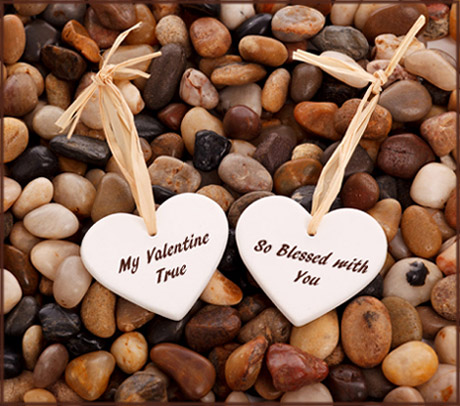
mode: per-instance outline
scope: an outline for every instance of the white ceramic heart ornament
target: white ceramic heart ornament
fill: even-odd
[[[224,252],[228,236],[228,222],[225,214],[218,204],[206,197],[198,194],[184,193],[173,197],[164,202],[156,212],[158,233],[154,236],[149,236],[143,218],[131,214],[121,213],[112,214],[95,223],[86,234],[81,244],[81,256],[85,266],[97,281],[110,290],[122,297],[157,314],[173,320],[181,320],[191,308],[205,288],[216,269]]]
[[[334,210],[323,217],[316,235],[312,237],[307,234],[307,227],[312,217],[300,204],[289,198],[281,196],[271,196],[259,200],[250,205],[242,214],[238,221],[236,229],[236,240],[241,257],[251,274],[267,295],[292,324],[300,326],[312,321],[343,303],[361,290],[371,282],[381,269],[386,259],[387,247],[386,236],[377,221],[363,211],[348,208]]]

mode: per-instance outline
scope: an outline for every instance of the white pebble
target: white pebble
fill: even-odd
[[[235,4],[231,3],[222,3],[221,5],[220,20],[231,30],[237,28],[238,26],[249,18],[255,15],[255,10],[253,5],[249,3],[239,3]]]
[[[54,190],[52,182],[48,179],[43,177],[40,177],[33,180],[26,185],[18,199],[16,201],[12,208],[13,213],[17,219],[21,219],[29,212],[45,204],[50,203],[53,196]]]
[[[352,4],[348,4],[334,3],[332,6],[330,15],[331,21],[334,25],[345,26],[349,26],[353,24],[354,16],[357,10],[359,5],[358,3]]]
[[[20,300],[22,296],[22,290],[15,276],[9,271],[4,269],[3,272],[3,282],[4,286],[3,299],[3,308],[4,314],[8,313]]]
[[[56,106],[50,105],[46,105],[37,112],[34,117],[32,121],[33,130],[41,137],[47,140],[49,140],[60,134],[61,134],[65,131],[56,125],[55,122],[61,117],[64,112],[62,108]]]

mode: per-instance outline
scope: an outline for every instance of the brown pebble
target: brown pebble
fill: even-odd
[[[288,53],[286,48],[282,42],[272,38],[260,35],[247,35],[241,39],[238,45],[238,49],[241,56],[247,61],[254,62],[273,67],[281,66],[286,60],[288,56]]]
[[[322,169],[322,165],[319,161],[307,158],[298,159],[289,161],[280,166],[276,171],[273,178],[274,180],[274,188],[277,194],[288,195],[292,194],[294,190],[302,186],[309,185],[315,185],[319,178]]]
[[[431,293],[431,303],[434,309],[439,315],[448,320],[456,321],[457,317],[457,309],[456,286],[456,280],[457,276],[453,274],[441,279],[435,284]]]
[[[19,17],[13,14],[8,14],[3,17],[3,39],[4,43],[3,54],[3,61],[7,64],[12,64],[18,61],[21,57],[24,51],[26,43],[26,37],[23,23],[19,18]]]
[[[341,138],[341,134],[336,131],[334,124],[334,117],[339,108],[335,103],[327,102],[313,102],[308,101],[297,104],[294,110],[294,116],[297,122],[307,131],[315,135],[335,142]]]
[[[130,332],[135,330],[141,327],[149,321],[154,318],[154,313],[151,312],[133,303],[128,301],[124,298],[118,297],[116,307],[116,321],[117,327],[120,331],[125,332]]]
[[[366,211],[372,208],[378,201],[380,192],[379,187],[375,179],[369,174],[365,172],[359,172],[350,176],[343,185],[340,195],[344,207],[348,207]]]
[[[64,371],[69,360],[69,355],[65,346],[61,344],[52,344],[43,351],[38,359],[34,368],[34,385],[39,388],[44,388],[49,386],[58,380]]]
[[[235,200],[231,194],[223,187],[219,185],[215,185],[211,184],[203,187],[199,189],[196,193],[201,194],[208,197],[218,203],[221,208],[226,212]]]
[[[228,212],[228,218],[229,222],[232,227],[236,227],[237,222],[242,213],[250,204],[259,199],[265,197],[269,196],[273,196],[273,193],[265,191],[256,191],[250,192],[245,194],[236,200],[231,206]]]
[[[216,68],[211,75],[211,80],[215,86],[238,86],[256,82],[264,78],[267,72],[262,66],[254,63],[233,63]]]
[[[164,133],[154,139],[150,144],[152,152],[151,160],[154,160],[161,155],[165,155],[180,159],[182,157],[184,149],[184,142],[181,136],[175,133]]]
[[[457,194],[455,189],[450,196],[446,204],[445,209],[445,214],[446,220],[449,226],[453,228],[456,228],[457,222],[457,214],[456,210],[457,204]]]
[[[102,25],[108,28],[118,30],[125,30],[136,24],[136,16],[133,4],[129,3],[95,3],[91,5]]]
[[[23,73],[18,73],[8,77],[3,85],[4,114],[17,117],[21,117],[30,112],[34,109],[38,102],[37,90],[34,82],[30,75]]]
[[[62,30],[61,36],[63,41],[69,44],[79,51],[90,61],[95,63],[99,62],[100,58],[100,50],[98,46],[94,40],[92,40],[88,32],[85,27],[75,20],[69,20],[65,25]]]
[[[29,371],[23,371],[21,374],[14,378],[4,380],[2,385],[3,389],[3,400],[6,402],[23,402],[23,397],[25,393],[34,388],[33,377],[33,373]]]
[[[285,104],[289,88],[290,78],[291,80],[290,74],[287,70],[283,68],[279,68],[271,73],[267,79],[263,88],[262,93],[262,107],[267,111],[273,113],[280,111],[284,104]]]
[[[211,17],[204,17],[196,20],[193,23],[190,27],[190,38],[196,51],[200,56],[208,58],[214,58],[222,56],[227,52],[232,42],[230,33],[226,26],[218,20]]]
[[[188,105],[181,103],[171,103],[158,112],[158,117],[163,123],[174,131],[178,131],[180,129],[180,125],[183,118],[189,109]]]
[[[431,340],[434,339],[439,330],[446,326],[455,324],[454,322],[446,319],[442,317],[437,313],[433,309],[431,306],[417,306],[416,309],[420,317],[423,329],[423,338]]]

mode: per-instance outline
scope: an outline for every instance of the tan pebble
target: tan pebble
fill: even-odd
[[[458,242],[451,245],[446,249],[439,254],[436,259],[436,263],[440,270],[446,275],[455,274],[457,269],[457,246]],[[11,240],[11,235],[10,238]]]
[[[395,199],[383,199],[375,204],[374,207],[366,212],[370,215],[380,224],[382,228],[385,233],[388,242],[392,241],[396,234],[398,230],[402,211],[400,203]]]
[[[457,277],[455,274],[451,274],[437,281],[433,288],[431,292],[431,303],[434,309],[439,315],[448,320],[456,321],[457,317],[457,310],[456,283]]]
[[[141,26],[132,31],[128,36],[125,41],[126,44],[131,45],[146,44],[150,45],[154,45],[157,41],[155,35],[156,21],[149,7],[145,4],[135,4],[134,7],[136,15],[137,22],[142,22]]]
[[[34,132],[44,139],[49,140],[63,133],[63,129],[54,123],[61,117],[64,112],[64,110],[59,107],[50,105],[46,105],[37,112],[34,116],[32,121],[32,125]]]
[[[75,402],[82,403],[83,399],[75,392],[65,383],[64,379],[60,379],[48,388],[53,394],[59,402]]]
[[[329,367],[341,364],[345,358],[345,354],[342,346],[340,342],[338,344],[329,356],[324,359],[328,366]]]
[[[21,251],[28,255],[34,246],[39,243],[41,239],[34,236],[30,233],[27,230],[24,226],[22,221],[17,221],[13,226],[9,236],[10,241],[12,245]]]
[[[28,183],[24,188],[20,196],[13,206],[12,210],[15,217],[22,219],[27,214],[33,210],[50,202],[53,196],[54,190],[52,182],[48,179],[43,177],[39,177]]]
[[[401,220],[401,230],[404,241],[409,249],[417,256],[425,258],[429,258],[438,253],[442,243],[442,237],[439,228],[425,208],[419,206],[413,205],[404,210]]]
[[[457,385],[457,378],[458,370],[457,366],[446,364],[440,364],[436,372],[430,380],[417,388],[420,392],[427,403],[439,404],[443,403],[452,402],[451,404],[456,401],[458,392]]]
[[[7,379],[3,381],[3,400],[6,402],[17,402],[15,403],[23,402],[23,397],[26,392],[34,388],[33,379],[33,373],[29,371],[23,371],[20,375],[16,377],[11,379]]]
[[[138,88],[128,80],[117,81],[116,86],[118,87],[127,103],[133,115],[137,115],[139,113],[144,109],[145,105],[144,101]]]
[[[275,113],[281,110],[286,100],[289,88],[291,78],[289,73],[285,68],[280,68],[271,73],[267,79],[263,88],[262,93],[262,107],[266,110],[272,113]]]
[[[100,51],[99,47],[95,41],[91,38],[88,32],[85,27],[75,20],[71,20],[66,23],[62,29],[61,36],[62,40],[72,46],[82,54],[85,58],[94,63],[99,62],[100,58]]]
[[[229,152],[230,153],[237,153],[242,155],[246,155],[252,157],[256,150],[256,148],[254,145],[247,141],[241,140],[231,140],[232,144],[231,148]]]
[[[3,84],[4,104],[4,115],[9,116],[22,117],[29,113],[37,106],[38,102],[37,89],[31,76],[25,73],[18,73],[9,76]]]
[[[4,117],[3,122],[4,127],[3,131],[4,137],[3,142],[3,146],[4,162],[7,163],[12,161],[18,157],[26,148],[28,144],[29,138],[29,132],[27,127],[23,121],[16,118],[10,117]]]
[[[215,68],[229,64],[234,63],[242,62],[241,56],[235,55],[231,55],[227,54],[220,57],[214,58],[202,58],[199,63],[199,70],[205,74],[206,76],[210,77],[212,73]]]
[[[196,193],[201,194],[208,197],[218,203],[221,208],[226,212],[234,201],[235,200],[231,194],[223,187],[219,185],[208,185],[199,189]]]
[[[320,162],[323,155],[323,151],[320,147],[315,144],[311,143],[304,143],[299,145],[298,145],[293,149],[292,153],[291,160],[306,158],[314,159]]]
[[[45,81],[46,96],[49,104],[55,106],[59,107],[65,110],[69,107],[72,101],[72,84],[65,80],[59,79],[51,73],[46,76]]]
[[[4,176],[3,181],[3,212],[6,212],[16,201],[20,195],[22,190],[20,184],[13,179]]]
[[[71,173],[61,173],[53,179],[54,191],[53,200],[56,202],[61,204],[70,210],[79,217],[89,217],[96,195],[96,189],[89,180],[79,175]]]
[[[33,16],[37,15],[41,13],[45,10],[48,5],[48,3],[44,2],[40,2],[34,1],[36,2],[20,3],[16,3],[15,2],[14,7],[18,13],[22,16]]]
[[[125,332],[130,332],[139,328],[149,321],[154,317],[154,313],[151,312],[133,303],[128,301],[124,298],[118,297],[116,307],[116,319],[117,327],[120,331]]]
[[[30,76],[34,83],[36,87],[37,92],[37,96],[39,96],[43,93],[45,86],[44,78],[38,69],[32,65],[22,62],[18,62],[7,67],[8,77],[17,73],[24,73]]]
[[[427,208],[426,209],[436,223],[440,230],[441,232],[443,242],[444,241],[448,240],[450,238],[455,235],[455,231],[447,222],[445,214],[441,210],[437,209]]]
[[[33,370],[40,354],[44,346],[44,341],[42,327],[39,325],[31,325],[26,331],[22,339],[22,350],[26,368],[30,370]]]
[[[87,168],[87,164],[83,162],[62,156],[58,156],[58,163],[60,171],[61,172],[67,172],[74,173],[78,175],[84,176],[86,172]]]
[[[443,327],[437,334],[434,343],[435,349],[438,355],[440,362],[453,365],[456,365],[457,355],[456,357],[457,340],[458,338],[456,326],[452,326]]]
[[[226,403],[233,403],[244,404],[249,403],[249,399],[245,393],[241,391],[233,391],[226,397],[225,402]]]
[[[96,168],[94,168],[87,172],[85,176],[93,185],[94,187],[95,185],[96,189],[100,181],[105,174],[105,173],[102,169]]]
[[[202,57],[213,58],[219,57],[225,54],[228,50],[232,41],[230,32],[225,25],[215,18],[207,17],[203,17],[194,21],[190,27],[189,32],[192,43],[197,53]]]
[[[202,293],[200,299],[205,302],[211,304],[225,306],[232,306],[238,304],[242,300],[243,294],[240,288],[216,269],[211,279]]]
[[[391,382],[399,386],[415,386],[420,385],[428,381],[435,373],[438,367],[438,358],[435,352],[429,345],[419,341],[412,341],[401,345],[388,354],[383,361],[382,366],[382,370],[386,378]]]
[[[76,244],[68,241],[50,240],[41,241],[32,248],[30,255],[31,262],[38,271],[49,279],[54,280],[58,267],[65,258],[75,255],[79,255],[80,251],[80,247]]]
[[[12,64],[18,61],[21,57],[24,51],[26,43],[26,37],[23,23],[22,22],[19,17],[13,14],[8,14],[3,17],[3,39],[4,43],[3,56],[5,64]]]
[[[45,389],[32,389],[25,393],[23,397],[25,403],[56,403],[57,401],[55,397],[52,393]]]
[[[148,358],[148,345],[143,335],[138,332],[129,332],[122,335],[115,340],[112,345],[110,351],[114,357],[119,368],[126,373],[131,374],[140,370],[145,364]]]
[[[213,84],[217,86],[239,86],[252,83],[257,82],[266,76],[266,70],[261,65],[253,63],[234,63],[215,68],[210,77]]]
[[[4,269],[3,272],[4,293],[3,300],[3,311],[5,315],[19,302],[22,297],[22,290],[15,276],[9,271]]]
[[[301,327],[293,327],[291,331],[290,344],[295,347],[299,348],[304,351],[321,359],[327,358],[335,349],[339,341],[339,324],[336,310],[332,310],[319,318]]]
[[[281,397],[280,402],[283,403],[303,403],[318,402],[319,404],[323,403],[332,403],[333,399],[331,394],[329,390],[324,384],[320,383],[315,383],[306,385],[299,389],[291,392],[287,392]]]
[[[83,299],[80,312],[82,321],[85,326],[90,332],[99,337],[106,338],[110,337],[114,334],[116,329],[115,310],[116,298],[114,294],[97,282],[95,282],[89,289]]]
[[[254,388],[261,397],[266,400],[273,400],[277,399],[281,396],[283,392],[276,389],[273,384],[273,380],[271,375],[266,366],[263,365],[261,370],[254,385]]]
[[[241,56],[247,61],[255,62],[274,67],[281,66],[286,60],[288,56],[288,53],[286,48],[282,42],[269,37],[258,35],[247,35],[241,39],[238,45],[238,49]]]
[[[383,402],[394,403],[401,403],[405,404],[416,403],[424,403],[424,399],[418,390],[414,388],[407,386],[401,386],[392,390],[387,394],[383,400]]]
[[[160,19],[157,24],[155,30],[155,35],[158,41],[162,46],[173,43],[176,44],[181,45],[185,52],[187,57],[191,56],[192,51],[189,39],[188,30],[186,25],[182,18],[176,15],[169,15]]]

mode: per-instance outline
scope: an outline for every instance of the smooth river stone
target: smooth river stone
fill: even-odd
[[[282,65],[286,60],[288,56],[287,50],[283,43],[275,39],[260,35],[249,35],[242,38],[238,45],[238,49],[240,54],[245,60],[275,67]]]
[[[192,106],[199,106],[209,110],[215,108],[219,102],[219,98],[217,90],[210,81],[207,76],[197,69],[189,68],[183,73],[180,85],[180,89],[179,91],[181,99]]]
[[[148,345],[143,335],[138,332],[131,332],[120,335],[112,344],[110,351],[115,358],[118,367],[124,372],[128,374],[132,374],[140,370],[145,364],[148,358]]]
[[[289,161],[280,166],[276,171],[274,175],[274,188],[276,193],[288,196],[292,194],[297,189],[302,186],[309,185],[315,185],[319,178],[322,168],[322,166],[320,162],[316,160],[307,158],[298,159]]]
[[[438,209],[443,209],[450,195],[455,188],[456,182],[455,172],[444,164],[434,162],[424,166],[419,170],[412,183],[410,191],[411,198],[417,203],[423,206]]]
[[[19,375],[10,379],[5,379],[3,382],[3,398],[5,402],[23,402],[23,395],[28,391],[34,388],[33,381],[33,373],[29,371],[24,371]]]
[[[40,309],[38,315],[42,329],[44,338],[47,342],[54,341],[60,342],[69,340],[72,337],[78,334],[81,329],[81,322],[79,316],[73,312],[63,308],[57,304],[53,303],[48,303]]]
[[[296,102],[309,101],[314,96],[321,86],[323,77],[322,71],[318,68],[312,65],[305,63],[301,63],[296,66],[292,72],[292,78],[290,86],[290,95],[293,101]]]
[[[34,236],[26,230],[24,226],[22,221],[17,221],[14,225],[9,236],[11,244],[16,248],[28,256],[34,246],[42,240]]]
[[[46,105],[34,114],[32,122],[33,129],[38,135],[44,139],[49,140],[62,133],[64,130],[59,127],[55,123],[62,115],[65,111],[61,108],[56,106]]]
[[[153,362],[162,370],[174,379],[179,386],[182,392],[189,398],[193,400],[198,400],[207,394],[214,385],[216,374],[214,367],[211,362],[199,354],[184,347],[175,344],[167,343],[159,344],[153,347],[150,352],[150,356]],[[189,371],[195,371],[190,375]]]
[[[24,226],[30,233],[40,238],[53,239],[63,239],[72,236],[78,230],[79,224],[78,220],[72,212],[63,206],[57,203],[48,203],[29,212],[24,218]]]
[[[104,392],[108,385],[110,377],[116,365],[113,355],[105,351],[98,351],[85,354],[71,361],[67,366],[65,372],[65,380],[67,384],[73,390],[84,399],[90,401],[98,399]]]
[[[210,58],[214,58],[222,56],[227,52],[230,47],[232,41],[230,32],[225,25],[215,18],[207,17],[202,17],[193,22],[189,29],[191,42],[196,51],[201,57]]]
[[[52,344],[45,349],[41,354],[38,359],[33,372],[34,374],[34,383],[37,388],[45,388],[51,385],[57,381],[64,371],[67,365],[69,358],[68,352],[64,345],[60,344]]]
[[[456,346],[457,334],[456,327],[452,325],[443,327],[437,334],[434,341],[435,349],[438,355],[440,362],[453,365],[457,364]]]
[[[28,252],[27,254],[11,245],[4,244],[3,249],[3,266],[11,272],[17,279],[23,291],[24,295],[33,295],[37,290],[39,279],[39,274],[32,266],[29,260]]]
[[[79,256],[69,256],[62,261],[56,273],[53,286],[53,292],[56,302],[63,307],[70,309],[78,305],[83,298],[91,283],[92,277],[85,268],[81,259]]]
[[[24,51],[26,42],[26,38],[25,33],[24,26],[20,18],[13,14],[8,14],[3,17],[4,37],[4,51],[3,55],[5,64],[12,64],[18,61],[21,57]]]
[[[258,64],[241,62],[243,63],[234,63],[218,67],[211,73],[211,80],[214,85],[219,86],[238,86],[247,84],[257,82],[264,78],[267,72],[262,66]]]
[[[411,341],[399,346],[387,355],[382,364],[382,371],[387,379],[396,385],[401,386],[415,386],[420,385],[428,381],[435,373],[438,367],[438,358],[435,352],[429,345],[419,341]]]
[[[27,214],[33,210],[48,203],[50,203],[53,197],[54,189],[52,182],[46,178],[42,177],[38,177],[27,184],[13,206],[12,210],[15,217],[22,219]]]
[[[435,284],[431,293],[431,303],[434,309],[439,315],[448,320],[455,321],[457,318],[456,281],[456,276],[457,275],[453,274],[441,279]]]
[[[124,298],[118,297],[116,307],[116,319],[117,327],[120,331],[125,332],[130,332],[142,326],[149,321],[154,317],[154,313],[151,312],[133,303],[128,301]]]
[[[3,212],[6,212],[16,201],[20,195],[22,190],[20,184],[13,179],[7,177],[3,177],[3,207],[2,205]]]
[[[37,88],[31,76],[25,73],[17,73],[8,77],[3,84],[4,110],[4,115],[11,116],[20,117],[29,113],[36,107],[38,103]]]
[[[429,49],[417,51],[406,56],[404,64],[407,71],[415,75],[420,76],[439,88],[448,91],[453,91],[456,87],[456,71],[455,66],[451,65],[440,53],[435,50]]]
[[[167,393],[167,384],[163,378],[158,374],[152,373],[148,370],[140,371],[130,376],[121,383],[116,390],[114,398],[115,402],[168,402]]]
[[[253,339],[260,335],[265,336],[270,344],[277,343],[286,343],[289,339],[291,329],[291,325],[286,318],[282,315],[280,311],[273,307],[264,308],[271,305],[271,303],[263,302],[257,305],[252,318],[243,326],[238,335],[238,341],[244,343]]]
[[[340,26],[352,26],[353,24],[354,16],[360,4],[354,4],[356,3],[348,4],[334,3],[331,8],[330,17],[332,24]]]
[[[255,191],[271,191],[273,185],[272,178],[270,174],[263,165],[251,157],[233,153],[226,155],[219,165],[218,172],[220,178],[235,191],[242,194]]]
[[[339,324],[336,310],[332,310],[319,318],[301,327],[293,327],[291,331],[290,342],[291,345],[319,358],[324,359],[332,353],[339,341]]]
[[[320,403],[333,402],[332,396],[328,388],[324,384],[320,383],[313,384],[307,385],[295,391],[286,392],[280,399],[280,403],[297,403],[316,402]]]
[[[68,241],[50,240],[46,240],[35,245],[31,251],[30,255],[30,259],[35,268],[43,275],[49,279],[54,281],[59,266],[66,257],[79,255],[80,251],[80,247],[76,244]]]
[[[39,325],[32,325],[26,330],[22,339],[22,351],[26,368],[30,370],[33,370],[36,364],[38,358],[42,351],[44,343],[43,336],[42,327]]]
[[[29,404],[32,403],[56,403],[57,401],[55,397],[50,391],[43,389],[36,388],[28,391],[25,393],[23,398],[25,403]]]
[[[389,270],[385,276],[384,281],[384,288],[383,297],[396,296],[404,299],[414,306],[418,306],[420,304],[430,300],[432,290],[437,281],[442,280],[442,274],[438,267],[433,262],[420,258],[411,257],[402,259],[396,262]]]
[[[417,388],[423,396],[424,401],[437,404],[448,402],[456,402],[458,390],[457,387],[457,377],[458,371],[456,366],[445,364],[440,364],[436,372],[429,381],[423,384]]]
[[[344,402],[357,402],[365,400],[368,396],[368,392],[364,374],[361,369],[360,369],[354,365],[346,364],[339,364],[331,367],[326,383],[335,401]]]
[[[323,27],[325,23],[325,18],[321,12],[313,8],[300,5],[283,7],[273,15],[271,26],[273,34],[275,37],[284,42],[297,42],[311,37],[317,34]]]
[[[13,161],[26,149],[29,139],[29,132],[27,127],[25,123],[21,120],[11,117],[4,117],[3,121],[4,129],[3,147],[4,161],[6,163]]]
[[[61,204],[66,207],[79,217],[89,217],[91,213],[91,209],[93,205],[96,195],[96,189],[90,181],[84,177],[73,173],[62,173],[53,179],[54,191],[53,201]]]
[[[294,110],[294,116],[296,121],[308,132],[331,141],[338,141],[342,136],[336,130],[334,124],[334,117],[339,108],[335,103],[325,102],[313,102],[307,101],[297,104]]]
[[[405,210],[402,216],[401,223],[401,232],[405,243],[412,253],[423,258],[431,258],[439,252],[442,244],[442,236],[438,226],[427,210],[421,206],[412,205]]]
[[[418,82],[409,80],[402,80],[392,84],[381,93],[379,104],[387,109],[391,114],[394,121],[401,122],[412,122],[422,119],[430,110],[432,106],[432,99],[427,89]]]
[[[233,306],[239,304],[243,297],[243,293],[240,287],[227,278],[220,272],[216,270],[208,284],[201,294],[200,299],[206,303],[222,306]]]
[[[424,403],[424,399],[418,390],[414,388],[407,386],[401,386],[396,388],[391,391],[384,397],[383,402],[401,403],[405,404],[416,403]]]
[[[41,59],[43,63],[58,79],[71,81],[78,80],[83,75],[87,67],[87,64],[81,55],[72,50],[63,47],[52,45],[45,45],[41,51]]]
[[[194,192],[199,188],[201,181],[201,175],[193,166],[176,158],[168,156],[159,156],[148,168],[150,179],[152,184],[164,187],[176,193]]]
[[[80,313],[83,324],[90,332],[98,337],[105,338],[111,337],[115,333],[116,329],[115,311],[116,299],[116,295],[97,282],[95,282],[88,290],[82,302]]]
[[[253,386],[261,370],[265,352],[268,346],[268,342],[266,338],[262,336],[259,336],[239,347],[232,352],[225,363],[225,376],[228,386],[235,391],[243,391],[247,390]]]
[[[222,3],[220,6],[220,17],[221,21],[225,24],[228,29],[233,30],[249,18],[255,15],[254,5],[249,3],[235,3],[237,4]]]
[[[370,296],[361,296],[350,303],[346,308],[342,317],[341,326],[342,337],[341,338],[344,351],[350,360],[357,365],[366,368],[370,368],[380,364],[389,351],[392,339],[390,314],[382,302],[375,298]]]
[[[223,187],[219,185],[210,184],[199,189],[196,193],[201,194],[208,197],[218,203],[226,213],[230,207],[235,200],[229,191]]]
[[[3,295],[3,310],[4,314],[6,314],[18,304],[21,299],[22,295],[22,290],[15,276],[8,270],[4,269],[3,271],[2,269],[3,275],[4,290]]]
[[[440,114],[425,120],[420,127],[421,136],[428,142],[437,156],[441,157],[446,155],[455,150],[457,144],[456,133],[456,112],[449,112]]]

